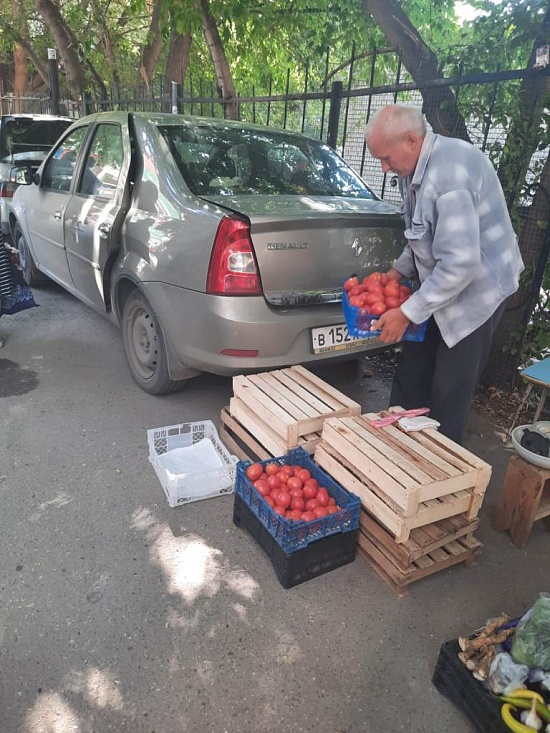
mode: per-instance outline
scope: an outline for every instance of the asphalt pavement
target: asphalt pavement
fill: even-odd
[[[197,377],[179,394],[156,398],[143,393],[130,378],[117,328],[52,284],[35,292],[40,307],[0,321],[6,344],[0,351],[0,478],[2,579],[0,593],[0,640],[1,646],[0,733],[105,733],[386,733],[390,731],[467,733],[473,729],[467,718],[433,687],[431,680],[441,643],[474,630],[501,612],[520,616],[548,586],[550,571],[549,535],[538,521],[524,551],[513,546],[507,534],[492,531],[491,522],[510,454],[499,431],[474,413],[465,446],[493,465],[493,474],[481,512],[478,537],[485,546],[476,566],[456,566],[414,584],[406,597],[398,599],[361,556],[350,564],[287,590],[281,588],[269,559],[251,537],[232,523],[233,497],[225,496],[170,509],[148,458],[146,429],[209,419],[220,427],[220,412],[232,396],[232,379],[208,375]],[[328,378],[340,390],[361,403],[364,411],[378,411],[387,405],[391,375],[381,362],[363,365],[350,380],[350,371],[334,367]]]

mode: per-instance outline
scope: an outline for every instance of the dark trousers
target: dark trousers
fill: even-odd
[[[462,444],[476,386],[488,359],[492,339],[505,308],[504,302],[487,321],[475,331],[451,348],[446,345],[433,317],[429,319],[424,342],[403,342],[403,352],[394,378],[389,406],[401,406],[406,409],[430,407],[430,416],[441,424],[439,431],[457,443]]]

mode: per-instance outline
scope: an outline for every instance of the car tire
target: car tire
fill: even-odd
[[[13,242],[14,246],[18,251],[18,257],[25,282],[31,287],[38,285],[49,278],[39,271],[35,264],[31,253],[20,226],[17,224],[14,229]]]
[[[134,290],[127,298],[123,306],[122,319],[122,335],[125,354],[132,375],[137,384],[147,393],[157,395],[171,393],[182,389],[188,380],[175,381],[170,378],[168,371],[168,362],[162,329],[150,305],[144,295],[138,290]]]

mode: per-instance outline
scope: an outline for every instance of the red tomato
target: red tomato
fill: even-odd
[[[262,495],[269,494],[271,490],[267,481],[267,479],[263,478],[261,478],[254,482],[254,486]]]
[[[307,483],[308,485],[312,485],[316,488],[318,488],[319,485],[316,479],[312,477],[304,481],[304,487]]]
[[[303,516],[303,512],[295,509],[290,512],[290,518],[294,521],[301,521]]]
[[[358,280],[357,276],[353,275],[347,279],[344,284],[344,288],[347,292],[348,291],[353,287],[359,284],[359,280]]]
[[[287,481],[287,485],[289,490],[296,489],[302,489],[303,485],[302,481],[299,477],[295,476],[291,476]]]
[[[384,287],[384,292],[385,296],[398,297],[399,293],[399,284],[397,280],[391,279]]]
[[[317,487],[310,483],[306,483],[304,486],[303,491],[304,498],[310,500],[315,498],[318,490]]]
[[[249,480],[253,482],[259,478],[263,472],[263,466],[259,463],[254,463],[247,467],[246,471],[246,475]]]
[[[319,506],[315,508],[314,507],[313,512],[315,517],[317,518],[321,518],[328,515],[328,511],[326,507],[322,506]]]
[[[411,288],[405,285],[400,285],[399,288],[399,292],[401,296],[404,296],[409,297],[411,294]]]
[[[399,307],[401,305],[401,301],[400,298],[388,296],[387,298],[386,296],[385,302],[387,309],[391,309]]]
[[[349,298],[349,302],[352,307],[359,307],[359,302],[360,296],[353,296]]]
[[[271,496],[267,495],[269,496],[264,496],[264,500],[272,507],[275,507],[275,503]]]
[[[369,305],[368,301],[369,295],[364,293],[358,297],[357,302],[357,307],[364,309],[368,307]]]
[[[370,307],[371,306],[375,303],[380,301],[380,292],[369,292],[365,299],[366,301],[366,305]]]
[[[277,503],[277,499],[279,494],[281,493],[282,489],[278,488],[279,489],[273,489],[270,494],[271,497],[275,503]]]
[[[390,279],[386,273],[382,273],[381,276],[380,281],[383,286],[384,286],[388,283]]]
[[[265,470],[268,475],[272,475],[278,473],[280,469],[279,465],[274,462],[270,462],[272,463],[268,463],[265,467]]]
[[[296,473],[296,477],[300,478],[304,484],[307,480],[311,479],[311,475],[309,471],[304,468],[300,468]]]
[[[381,301],[380,301],[373,304],[370,309],[372,315],[380,315],[384,313],[387,309],[385,303]]]
[[[326,507],[328,505],[329,495],[327,490],[323,487],[320,487],[317,493],[316,499],[320,506]]]
[[[330,505],[330,503],[326,508],[328,514],[333,514],[338,512],[338,508],[334,505]]]
[[[292,497],[303,498],[303,490],[301,489],[290,489],[289,492],[291,496]]]
[[[348,297],[353,297],[362,295],[364,293],[365,287],[362,285],[358,285],[353,287],[348,291]]]
[[[291,497],[289,493],[285,491],[280,491],[275,499],[276,505],[283,507],[286,509],[290,506],[291,501]]]
[[[302,514],[302,521],[307,522],[314,521],[315,517],[314,513],[310,511],[307,511]]]
[[[306,511],[312,511],[316,508],[319,507],[319,502],[315,499],[310,499],[306,502],[305,507]]]
[[[277,488],[281,487],[281,480],[278,474],[269,474],[266,480],[271,490]]]
[[[276,505],[273,507],[273,511],[277,514],[284,517],[286,513],[286,509],[285,508],[278,505]]]
[[[328,505],[329,506],[333,505],[336,506],[336,501],[333,496],[329,496]]]
[[[291,497],[291,499],[290,506],[292,510],[298,510],[302,512],[304,511],[305,507],[305,502],[303,498],[299,497]]]

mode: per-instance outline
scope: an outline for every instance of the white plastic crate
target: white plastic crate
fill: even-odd
[[[215,426],[212,421],[186,423],[148,430],[149,458],[165,493],[170,507],[174,507],[195,501],[232,493],[235,486],[237,457],[230,454],[220,440]]]

